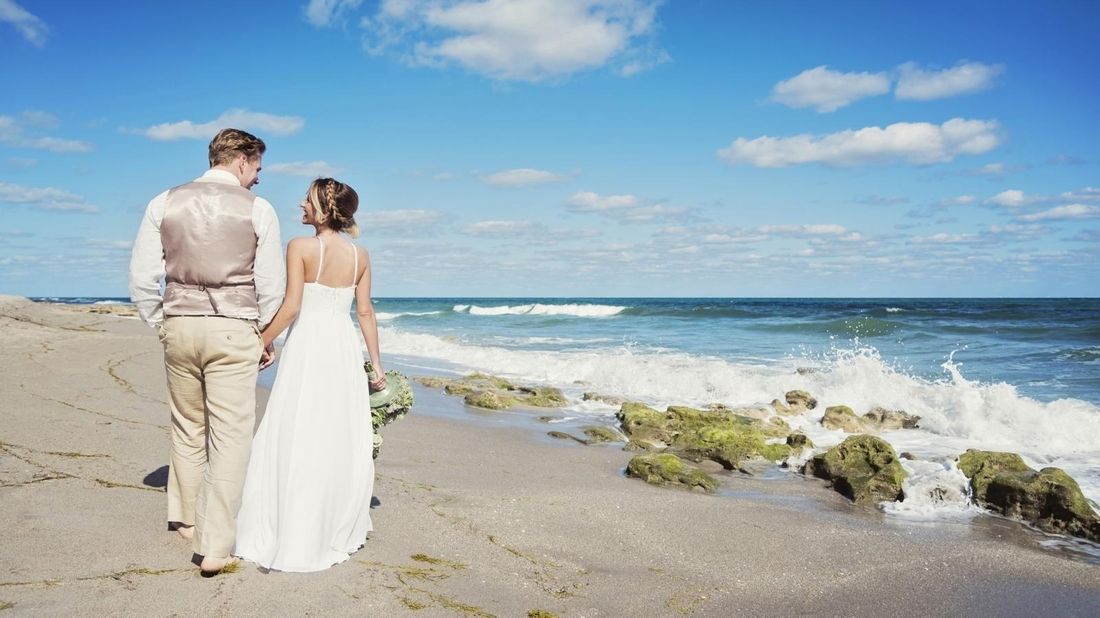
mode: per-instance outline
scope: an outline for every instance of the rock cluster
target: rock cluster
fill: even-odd
[[[1018,454],[977,450],[971,449],[959,457],[958,464],[960,470],[969,478],[974,501],[981,506],[1010,518],[1028,523],[1042,530],[1084,538],[1096,542],[1100,542],[1100,518],[1092,508],[1074,479],[1059,468],[1049,467],[1037,471],[1027,466]]]
[[[639,402],[623,402],[616,416],[623,435],[607,426],[582,427],[585,439],[562,432],[549,434],[587,444],[627,441],[626,450],[644,451],[631,459],[626,472],[653,484],[686,487],[711,492],[718,486],[717,480],[689,462],[714,462],[726,469],[752,474],[816,446],[804,433],[794,433],[781,416],[797,416],[817,407],[817,399],[805,391],[794,390],[767,406],[733,408],[717,403],[702,409],[672,405],[662,412]],[[984,508],[1046,531],[1078,537],[1100,543],[1100,516],[1069,475],[1059,468],[1030,469],[1017,454],[971,450],[959,457],[958,467],[970,480],[973,501]],[[834,489],[859,505],[904,500],[903,483],[907,475],[893,446],[873,433],[916,428],[920,417],[876,406],[860,417],[847,405],[828,406],[821,420],[822,427],[852,433],[842,443],[810,457],[802,468],[802,474],[828,480]],[[554,388],[520,386],[495,376],[473,374],[460,379],[418,378],[426,386],[443,388],[449,394],[463,396],[467,404],[490,409],[503,409],[514,406],[561,407],[567,403],[561,392]],[[619,403],[618,398],[586,392],[583,399]],[[901,456],[914,459],[908,452]]]
[[[820,424],[829,429],[841,430],[847,433],[859,433],[889,430],[917,428],[920,417],[912,415],[900,410],[890,410],[879,407],[875,407],[860,418],[849,406],[840,405],[827,408]]]
[[[517,406],[552,408],[565,406],[567,402],[560,390],[552,387],[537,387],[517,385],[503,378],[479,373],[475,373],[460,378],[421,377],[417,380],[425,386],[438,388],[442,387],[447,394],[463,396],[466,404],[483,409],[502,410]]]

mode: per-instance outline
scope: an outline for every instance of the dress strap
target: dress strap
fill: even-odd
[[[315,282],[319,282],[323,265],[324,253],[324,244],[321,238],[318,236],[317,238],[319,242],[320,246],[320,256],[317,271],[315,278]]]
[[[354,264],[353,268],[352,287],[357,286],[358,274],[358,252],[357,248],[354,243],[348,242],[353,251],[353,256]]]

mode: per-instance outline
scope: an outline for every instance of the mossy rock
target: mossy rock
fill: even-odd
[[[880,438],[865,434],[848,437],[840,444],[809,459],[803,473],[830,481],[834,489],[859,504],[873,504],[884,501],[895,501],[903,499],[902,484],[906,475],[892,446]]]
[[[505,390],[515,390],[517,387],[509,381],[500,377],[478,372],[476,372],[467,376],[464,379],[471,382],[476,381],[486,382],[494,388]]]
[[[538,407],[561,407],[567,404],[567,400],[559,389],[551,387],[523,387],[516,389],[520,393],[517,398],[520,404]]]
[[[620,427],[631,443],[643,448],[662,448],[668,444],[674,436],[674,432],[667,421],[666,415],[654,409],[637,402],[628,402],[623,404],[616,415],[620,423]]]
[[[1047,467],[1037,472],[1026,465],[1020,456],[1012,453],[985,451],[971,449],[959,457],[958,468],[969,478],[974,500],[983,507],[1011,518],[1025,522],[1047,531],[1083,538],[1100,543],[1100,518],[1092,508],[1074,479],[1059,468]]]
[[[754,427],[731,423],[723,425],[707,425],[691,429],[679,435],[672,444],[673,448],[684,453],[687,458],[697,461],[707,459],[717,462],[727,469],[740,469],[750,474],[752,469],[743,469],[741,465],[743,461],[759,457],[772,461],[784,460],[792,452],[786,444],[767,444],[765,434]]]
[[[468,393],[464,398],[464,402],[468,405],[481,408],[493,410],[500,410],[509,408],[514,401],[510,398],[493,391],[483,390],[478,390]]]
[[[426,386],[441,388],[449,395],[463,396],[467,404],[478,407],[497,410],[519,405],[547,408],[561,407],[567,404],[567,400],[560,390],[552,387],[518,386],[503,378],[481,373],[475,373],[459,378],[422,377],[417,379]]]
[[[622,437],[610,427],[602,426],[587,426],[581,429],[588,438],[586,442],[589,444],[596,444],[614,442],[623,442]]]
[[[786,443],[793,450],[797,450],[810,448],[811,450],[815,446],[811,439],[803,433],[793,433],[787,436]]]
[[[818,402],[814,397],[804,390],[793,390],[785,393],[785,402],[793,409],[812,409],[816,408]]]
[[[597,401],[613,405],[621,405],[627,401],[621,397],[620,397],[592,392],[584,392],[582,395],[582,401]]]
[[[851,408],[847,406],[840,405],[827,408],[821,421],[821,425],[829,429],[841,430],[847,433],[858,433],[863,431],[863,427],[859,419]]]
[[[862,420],[864,426],[869,426],[879,430],[892,430],[917,428],[920,417],[912,415],[900,410],[892,410],[879,407],[875,407],[867,413],[863,415]]]
[[[682,485],[688,488],[699,488],[708,493],[714,492],[718,485],[717,480],[695,467],[685,462],[675,455],[670,453],[636,455],[629,461],[626,472],[631,476],[640,478],[650,484],[661,486],[672,484],[677,485]]]
[[[417,376],[413,378],[425,387],[432,388],[443,388],[452,381],[451,379],[431,376]]]
[[[585,440],[565,432],[557,431],[548,431],[547,435],[554,438],[575,441],[582,444],[588,444]]]
[[[728,408],[702,410],[685,406],[669,406],[663,414],[642,404],[631,402],[622,405],[618,415],[622,430],[630,439],[629,449],[661,450],[665,446],[689,459],[696,461],[709,460],[717,462],[727,469],[738,469],[750,473],[758,467],[746,468],[741,463],[757,457],[773,461],[785,459],[790,453],[790,448],[783,444],[766,444],[767,438],[784,437],[790,433],[789,425],[779,419],[765,421],[736,414]]]

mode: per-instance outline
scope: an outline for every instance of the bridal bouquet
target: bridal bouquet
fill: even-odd
[[[380,428],[402,418],[411,411],[414,400],[413,393],[407,377],[396,371],[391,370],[386,372],[387,384],[385,388],[380,391],[372,392],[370,398],[372,421],[374,432],[373,457],[377,458],[383,440],[379,432]],[[369,380],[373,381],[376,372],[371,362],[364,362],[364,368]]]

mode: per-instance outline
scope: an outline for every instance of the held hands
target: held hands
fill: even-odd
[[[264,370],[275,362],[276,354],[273,341],[272,343],[267,343],[262,352],[258,370]]]

